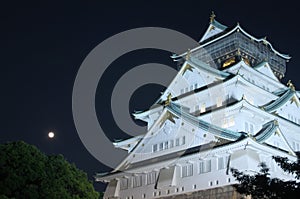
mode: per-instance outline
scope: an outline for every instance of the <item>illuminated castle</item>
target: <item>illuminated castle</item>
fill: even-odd
[[[128,151],[128,156],[115,170],[108,174],[96,176],[96,180],[108,183],[104,198],[119,198],[123,199],[144,198],[205,198],[212,197],[234,198],[239,196],[230,185],[237,183],[230,173],[231,167],[250,173],[258,172],[260,162],[265,162],[270,169],[271,176],[286,179],[292,177],[283,172],[272,159],[272,155],[277,155],[287,157],[291,160],[296,160],[295,151],[299,151],[300,135],[299,94],[291,82],[286,86],[280,82],[286,71],[286,63],[290,57],[275,50],[265,38],[257,39],[243,30],[238,23],[234,28],[229,28],[214,20],[216,15],[212,14],[208,28],[199,42],[200,46],[179,55],[171,56],[181,66],[177,74],[155,105],[148,110],[140,112],[134,114],[135,118],[148,123],[148,129],[146,134],[115,143],[116,147]]]

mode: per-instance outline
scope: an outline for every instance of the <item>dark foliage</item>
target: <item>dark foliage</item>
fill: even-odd
[[[76,166],[67,162],[62,155],[48,156],[40,152],[37,148],[22,141],[0,144],[0,198],[92,198],[98,198],[99,194],[94,189],[92,183],[88,179],[86,173],[76,168]]]
[[[297,162],[290,162],[287,158],[279,157],[273,157],[277,164],[286,172],[294,175],[295,179],[294,180],[286,181],[276,178],[270,178],[269,167],[268,169],[265,163],[260,163],[260,172],[253,175],[246,174],[237,170],[237,169],[232,168],[231,171],[233,175],[239,183],[239,184],[234,185],[238,192],[245,195],[250,195],[254,199],[293,199],[300,198],[300,193],[299,182],[295,181],[300,178],[300,167],[299,154]]]

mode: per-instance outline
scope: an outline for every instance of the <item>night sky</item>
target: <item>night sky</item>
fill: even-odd
[[[260,38],[266,36],[277,51],[293,56],[287,66],[287,72],[283,82],[292,79],[296,89],[300,87],[299,69],[300,63],[300,29],[299,12],[300,8],[297,1],[283,1],[279,3],[272,1],[224,1],[211,0],[194,2],[190,1],[138,1],[134,2],[114,1],[107,3],[101,1],[83,0],[74,2],[48,1],[32,2],[14,1],[9,4],[0,4],[0,26],[1,76],[0,80],[1,100],[0,142],[4,143],[8,141],[22,140],[35,145],[42,151],[48,154],[63,154],[68,161],[73,162],[81,169],[87,172],[90,179],[97,172],[104,172],[108,169],[91,156],[81,142],[75,128],[72,113],[72,94],[73,84],[78,70],[82,62],[91,50],[104,40],[120,32],[134,28],[151,26],[168,28],[176,30],[198,40],[207,28],[211,11],[215,12],[218,21],[230,27],[234,26],[239,22],[244,29],[254,36]],[[115,124],[110,109],[110,98],[113,87],[122,74],[137,65],[152,62],[161,63],[176,67],[170,57],[171,52],[156,50],[138,50],[123,56],[116,60],[108,69],[99,83],[96,98],[96,108],[100,124],[111,139],[127,138]],[[132,97],[129,111],[145,109],[152,105],[164,88],[157,85],[148,85],[137,90]],[[53,131],[57,134],[51,141],[47,136],[48,131]],[[96,188],[101,191],[103,186],[97,183]]]

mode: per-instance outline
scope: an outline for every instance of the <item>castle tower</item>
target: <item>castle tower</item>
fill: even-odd
[[[115,143],[115,147],[128,151],[128,155],[116,169],[108,174],[96,174],[96,181],[108,182],[104,198],[119,198],[123,199],[144,198],[219,198],[238,198],[238,194],[234,190],[231,185],[237,183],[230,173],[232,167],[248,173],[254,173],[259,170],[258,163],[265,162],[270,169],[271,176],[289,180],[291,176],[282,171],[272,159],[272,155],[277,155],[287,157],[291,160],[296,160],[295,151],[299,151],[300,139],[299,134],[300,130],[299,93],[290,81],[286,86],[279,80],[284,76],[286,69],[286,63],[290,57],[275,50],[266,38],[258,39],[243,30],[239,24],[232,28],[227,27],[218,22],[212,14],[209,25],[199,42],[200,46],[179,55],[172,55],[173,59],[181,64],[178,73],[155,105],[148,110],[134,113],[135,118],[147,122],[148,129],[146,134]]]

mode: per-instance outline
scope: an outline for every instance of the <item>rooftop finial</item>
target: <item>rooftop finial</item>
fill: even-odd
[[[287,84],[288,87],[292,89],[291,90],[295,91],[295,88],[292,82],[291,81],[290,79]]]
[[[211,24],[214,20],[216,16],[214,13],[214,11],[212,11],[210,18],[210,22]]]
[[[169,93],[165,102],[164,105],[167,106],[171,103],[172,97],[171,93]]]

